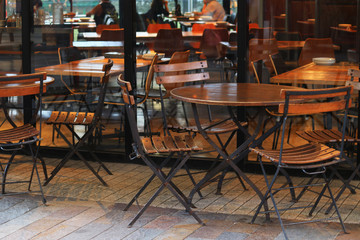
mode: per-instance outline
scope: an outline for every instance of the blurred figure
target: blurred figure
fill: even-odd
[[[201,12],[195,12],[195,15],[199,16],[203,15],[204,16],[211,16],[213,20],[220,21],[224,20],[226,15],[223,7],[220,3],[215,0],[203,0],[204,4],[203,8]]]
[[[89,17],[94,14],[94,18],[96,25],[103,24],[109,25],[118,23],[118,15],[116,11],[115,6],[109,1],[111,0],[101,0],[101,2],[97,5],[90,11],[85,16]]]
[[[169,1],[163,0],[153,0],[151,6],[150,10],[145,14],[146,18],[146,21],[149,23],[158,23],[158,16],[161,15],[167,16],[169,15],[168,2]]]
[[[41,0],[33,0],[33,9],[35,14],[38,10],[40,8],[44,5],[43,4]]]

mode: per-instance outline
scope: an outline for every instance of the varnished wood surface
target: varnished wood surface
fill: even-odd
[[[300,49],[304,47],[304,45],[305,41],[277,41],[277,46],[279,50],[285,50]],[[237,50],[237,46],[236,43],[222,42],[219,43],[226,47],[230,50],[232,51],[236,51]],[[341,48],[337,45],[334,45],[334,50],[338,50]]]
[[[105,74],[102,69],[103,66],[108,60],[101,56],[102,57],[97,57],[84,59],[67,63],[49,66],[38,68],[34,70],[37,72],[47,72],[48,75],[63,75],[78,76],[101,77]],[[124,59],[113,58],[113,67],[111,68],[110,75],[115,75],[119,74],[124,71]],[[137,68],[144,67],[150,65],[151,61],[152,60],[137,59]]]
[[[156,37],[157,33],[140,32],[136,32],[136,40],[140,42],[153,41]],[[193,41],[198,41],[201,39],[202,35],[202,33],[196,32],[183,31],[182,34],[184,40]],[[93,32],[84,32],[83,35],[85,39],[89,40],[93,40],[100,39],[101,35],[99,33]]]
[[[172,97],[186,102],[210,105],[237,106],[268,106],[277,105],[284,102],[284,99],[280,95],[281,89],[293,89],[296,87],[266,84],[242,83],[217,83],[215,84],[195,85],[182,87],[174,89],[171,92]]]
[[[273,83],[290,84],[296,85],[301,84],[313,84],[336,85],[345,85],[346,81],[350,80],[350,75],[349,77],[347,73],[348,69],[352,68],[356,68],[356,64],[352,63],[336,63],[332,65],[328,66],[324,65],[318,65],[311,63],[295,69],[273,77],[269,80]]]
[[[30,82],[26,83],[10,83],[12,84],[6,83],[0,83],[0,97],[19,96],[31,95],[40,93],[39,92],[39,86],[40,82]],[[45,94],[46,90],[46,86],[53,83],[55,78],[48,76],[47,77],[43,82],[44,86],[43,91]]]

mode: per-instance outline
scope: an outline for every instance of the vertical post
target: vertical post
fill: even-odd
[[[237,83],[245,83],[248,78],[248,43],[249,39],[248,20],[248,4],[247,0],[238,0],[238,13],[237,24],[238,28],[237,37],[237,41],[238,45],[237,50],[238,59],[237,60]],[[237,116],[240,121],[246,121],[246,112],[244,107],[237,107]],[[237,136],[237,145],[239,146],[245,140],[245,136],[242,132],[238,131]],[[243,164],[246,161],[242,161]]]
[[[227,15],[228,14],[229,16],[230,12],[230,0],[223,0],[223,7]]]
[[[291,0],[286,0],[285,3],[285,15],[286,13],[285,20],[285,31],[290,31],[289,28],[289,20],[290,22],[289,17],[289,8],[290,4],[289,1]]]
[[[136,21],[135,17],[136,13],[136,0],[120,0],[120,15],[123,16],[121,21],[124,25],[123,24],[124,30],[124,49],[125,69],[124,76],[126,80],[131,82],[133,89],[136,89],[136,53],[135,49],[136,37]],[[126,116],[125,125],[125,136],[127,136],[125,139],[125,150],[126,158],[128,158],[129,154],[132,153],[132,149],[131,145],[133,141],[131,136],[131,132],[129,122]]]
[[[31,30],[33,27],[33,20],[32,1],[26,0],[21,0],[21,8],[22,24],[21,28],[22,36],[22,65],[23,73],[32,73],[31,56]],[[34,103],[34,100],[32,96],[25,96],[23,101],[24,115],[24,123],[30,123],[32,116],[32,107]]]

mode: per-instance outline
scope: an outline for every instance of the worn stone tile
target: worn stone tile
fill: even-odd
[[[59,239],[69,234],[77,229],[78,229],[78,227],[61,224],[59,224],[41,233],[33,238],[31,239],[48,240]]]
[[[171,227],[180,221],[181,221],[181,219],[177,217],[173,216],[160,216],[143,227],[146,228],[154,228],[163,229],[167,229]]]
[[[249,235],[245,233],[233,232],[224,232],[221,234],[215,239],[220,240],[230,240],[228,239],[235,240],[241,240],[246,239]]]
[[[122,238],[125,240],[132,240],[136,239],[147,240],[151,240],[156,238],[156,237],[160,235],[165,231],[162,229],[155,229],[145,228],[141,228],[126,236],[128,237]]]
[[[112,224],[105,224],[102,222],[92,222],[72,232],[66,236],[62,238],[63,240],[82,239],[90,239],[96,236],[100,233],[105,231],[111,227],[112,227]]]

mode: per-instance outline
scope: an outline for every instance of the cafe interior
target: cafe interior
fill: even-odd
[[[336,232],[327,239],[356,239],[354,227],[346,224],[360,224],[358,211],[360,166],[358,143],[359,139],[359,67],[360,35],[356,32],[360,25],[360,0],[173,0],[163,1],[135,0],[110,0],[116,12],[105,13],[103,22],[98,22],[94,13],[88,14],[100,2],[85,0],[41,0],[0,0],[0,82],[1,92],[0,136],[2,184],[1,201],[16,192],[38,196],[38,201],[49,204],[55,198],[113,202],[125,204],[125,211],[137,205],[140,210],[124,221],[129,227],[142,228],[139,224],[151,206],[185,210],[187,221],[200,226],[207,226],[203,212],[247,215],[250,223],[274,219],[282,239],[295,239],[301,229],[297,223],[334,223],[331,227]],[[220,18],[205,8],[212,5],[223,10]],[[157,1],[163,11],[150,15]],[[164,194],[171,200],[159,202]]]

